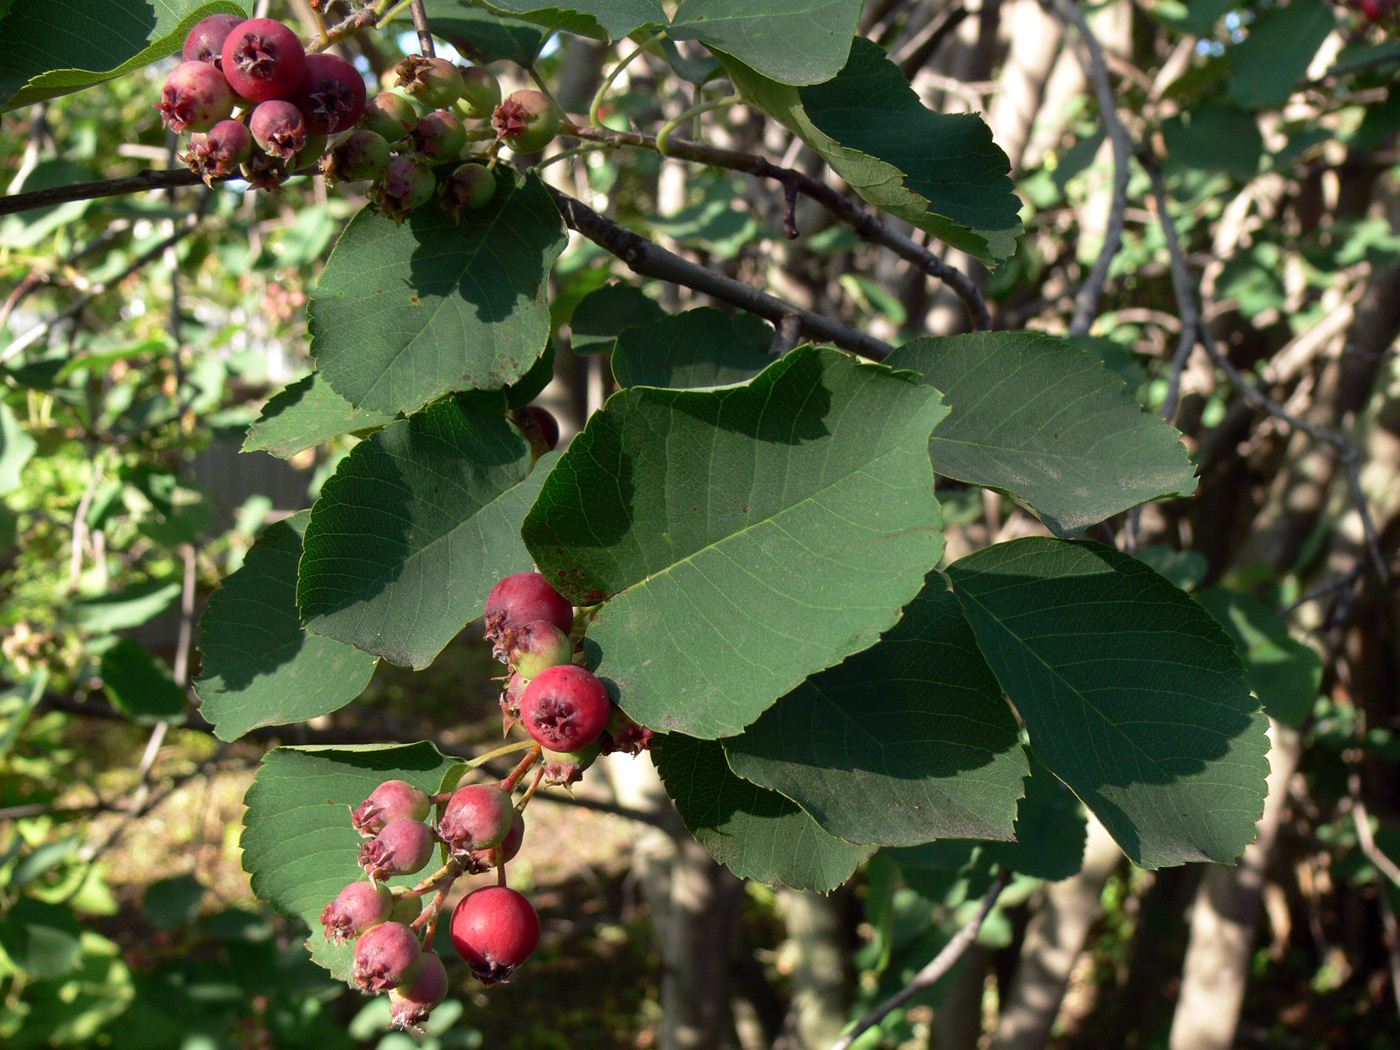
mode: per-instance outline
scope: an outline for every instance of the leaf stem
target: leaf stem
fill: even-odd
[[[600,113],[602,104],[612,85],[629,64],[651,45],[659,36],[660,32],[651,32],[643,36],[634,49],[625,57],[621,59],[605,78],[596,92],[589,109],[589,122],[593,127],[603,128]]]
[[[662,126],[655,137],[655,149],[663,155],[670,155],[669,144],[670,137],[676,128],[685,123],[706,112],[729,107],[743,102],[743,97],[737,93],[729,96],[693,106]]]

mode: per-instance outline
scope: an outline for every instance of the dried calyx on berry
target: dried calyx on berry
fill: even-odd
[[[438,826],[438,834],[451,852],[456,855],[493,847],[501,843],[510,832],[515,816],[510,794],[497,785],[469,785],[457,789],[450,798]]]
[[[382,783],[357,807],[352,807],[351,820],[356,830],[366,837],[376,835],[391,821],[404,818],[420,821],[427,819],[431,809],[431,801],[427,792],[401,779],[392,779]]]
[[[181,159],[210,186],[215,179],[231,177],[252,155],[253,139],[247,127],[239,121],[230,119],[218,122],[207,134],[193,136],[188,149]]]
[[[570,787],[581,780],[584,772],[591,766],[600,753],[599,743],[596,742],[585,748],[570,752],[561,752],[543,749],[540,760],[542,775],[542,783],[547,786],[559,786]]]
[[[484,613],[487,640],[495,642],[504,630],[538,620],[548,620],[566,634],[572,630],[574,619],[573,607],[548,581],[541,573],[525,572],[511,575],[501,580],[488,595]]]
[[[372,927],[359,937],[355,948],[352,978],[357,987],[363,992],[382,992],[397,986],[417,961],[421,953],[421,945],[415,933],[405,924],[394,922],[384,922]]]
[[[359,129],[341,141],[322,159],[322,172],[328,183],[371,180],[383,176],[393,158],[389,144],[379,133],[365,129]]]
[[[390,1028],[420,1032],[422,1024],[428,1020],[431,1010],[445,999],[448,989],[448,976],[442,960],[434,951],[423,951],[415,964],[388,993],[391,1011]]]
[[[431,170],[419,158],[410,155],[396,157],[388,166],[381,182],[374,187],[373,194],[374,200],[381,211],[400,224],[409,213],[431,200],[436,186],[436,180]]]
[[[518,854],[522,844],[525,832],[525,815],[521,812],[516,810],[510,830],[503,841],[498,846],[474,850],[458,857],[466,874],[480,874],[498,866],[506,864]]]
[[[460,118],[449,109],[437,109],[425,115],[417,124],[410,134],[410,142],[413,150],[433,160],[443,160],[457,157],[466,145],[466,130]]]
[[[225,77],[213,66],[205,62],[191,61],[181,63],[168,76],[163,84],[160,101],[153,105],[162,115],[165,126],[176,133],[209,131],[216,124],[230,117],[236,100],[234,93]]]
[[[360,880],[347,885],[333,901],[325,906],[320,917],[327,939],[340,943],[347,939],[355,938],[365,931],[389,919],[394,906],[394,900],[388,887],[382,883]]]
[[[260,102],[275,99],[289,99],[301,83],[305,70],[306,57],[303,43],[292,30],[275,19],[259,18],[241,22],[225,39],[222,51],[222,70],[236,94],[251,102]]]
[[[359,862],[371,879],[380,880],[393,876],[414,874],[422,869],[430,859],[437,840],[430,828],[420,820],[401,818],[387,823],[375,838],[363,844],[359,852]]]
[[[517,152],[524,153],[538,152],[558,133],[562,115],[554,102],[541,92],[530,89],[523,89],[513,93],[496,107],[492,115],[492,124],[498,138]]]
[[[337,134],[355,125],[365,112],[367,94],[364,80],[351,64],[336,55],[317,53],[306,56],[304,76],[291,99],[303,113],[307,131],[313,134]]]
[[[455,65],[446,59],[417,55],[412,55],[402,60],[394,69],[398,88],[431,110],[450,106],[460,98],[464,87],[461,73]]]
[[[568,664],[548,668],[529,682],[522,695],[520,707],[522,724],[531,737],[550,750],[562,752],[579,751],[595,743],[606,728],[613,706],[605,687],[593,674],[584,668]]]
[[[440,187],[439,197],[443,207],[459,222],[461,210],[472,210],[485,206],[495,195],[497,186],[494,174],[480,163],[465,163],[456,168]]]
[[[301,111],[291,102],[275,99],[258,104],[253,110],[249,122],[249,128],[256,143],[264,152],[285,162],[293,162],[307,143],[307,132]]]

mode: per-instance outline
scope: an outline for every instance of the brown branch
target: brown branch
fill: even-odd
[[[927,248],[887,226],[862,206],[824,183],[802,172],[775,164],[758,155],[671,137],[667,141],[666,156],[736,171],[780,182],[788,193],[800,193],[818,203],[839,220],[852,228],[862,239],[886,248],[930,276],[947,284],[962,301],[977,330],[990,330],[991,321],[982,293],[968,276],[946,263]],[[656,138],[639,133],[614,131],[610,129],[566,124],[562,129],[563,134],[589,141],[627,145],[656,150]]]
[[[56,187],[0,197],[0,216],[16,213],[36,208],[83,200],[97,199],[154,190],[195,185],[202,181],[199,175],[189,169],[173,170],[146,170],[131,176]]]
[[[876,361],[882,360],[894,349],[889,344],[820,314],[800,308],[745,284],[688,261],[635,232],[597,213],[579,201],[552,187],[547,186],[567,225],[622,260],[636,273],[693,289],[766,319],[776,326],[795,323],[786,319],[796,317],[805,335],[824,341]]]
[[[434,44],[423,0],[412,0],[411,8],[413,23],[418,36],[421,54],[430,58],[436,55]]]

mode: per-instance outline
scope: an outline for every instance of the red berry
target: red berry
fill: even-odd
[[[596,742],[607,725],[612,709],[611,699],[602,683],[589,670],[570,664],[549,667],[529,682],[521,698],[521,720],[529,735],[550,750],[564,752],[580,751]]]
[[[492,125],[500,139],[518,153],[532,153],[541,150],[558,133],[561,117],[558,107],[544,93],[530,89],[523,89],[513,93],[496,107],[492,115]]]
[[[205,18],[196,24],[189,33],[184,44],[182,55],[184,61],[197,61],[211,64],[218,68],[222,66],[222,46],[231,32],[246,20],[241,16],[232,14],[216,14]]]
[[[284,161],[292,161],[307,143],[307,133],[301,111],[293,104],[283,100],[275,99],[259,103],[253,111],[249,123],[249,128],[258,146],[270,155]]]
[[[496,649],[524,680],[529,681],[548,668],[568,663],[572,660],[573,648],[569,636],[548,620],[536,620],[518,627],[507,627],[498,636]]]
[[[445,999],[448,989],[448,976],[440,957],[433,951],[424,951],[412,970],[404,976],[400,983],[388,992],[391,1009],[390,1028],[417,1031],[428,1018],[431,1010]]]
[[[161,100],[153,105],[161,112],[166,127],[178,133],[186,131],[204,132],[232,114],[235,101],[234,93],[225,77],[211,65],[202,62],[192,61],[182,63],[169,74],[162,87]]]
[[[399,818],[386,824],[376,837],[362,845],[359,852],[359,862],[371,879],[380,880],[393,876],[413,874],[421,870],[431,858],[436,840],[430,828],[420,821],[409,818]]]
[[[507,625],[517,627],[536,620],[548,620],[566,634],[572,629],[574,620],[573,608],[546,579],[542,574],[535,572],[515,573],[503,579],[490,592],[484,610],[487,640],[494,640]]]
[[[213,179],[231,177],[239,166],[250,158],[253,145],[252,137],[247,127],[239,121],[230,119],[218,122],[206,135],[196,135],[192,137],[189,149],[182,158],[190,168],[212,186]]]
[[[394,906],[393,898],[387,886],[382,883],[361,880],[352,883],[343,889],[334,900],[323,909],[320,920],[325,927],[325,937],[341,944],[345,939],[357,937],[366,930],[388,919]]]
[[[222,53],[222,69],[233,89],[243,98],[253,102],[290,98],[302,82],[306,58],[302,42],[291,29],[276,19],[260,18],[241,22],[224,41]]]
[[[541,931],[537,913],[527,899],[515,890],[499,886],[487,886],[472,892],[457,905],[451,918],[450,935],[455,948],[467,962],[474,976],[488,984],[507,979],[513,971],[530,957],[538,946]]]
[[[336,134],[349,128],[358,122],[365,111],[367,94],[364,79],[351,64],[338,56],[324,53],[306,55],[303,78],[292,99],[304,115],[307,131],[314,134]]]
[[[392,779],[379,785],[361,805],[352,809],[351,818],[353,826],[363,835],[370,836],[378,834],[388,822],[402,818],[424,821],[430,813],[431,803],[428,794],[421,789],[402,780]]]
[[[421,945],[413,931],[403,923],[385,922],[371,928],[360,936],[354,954],[352,978],[358,988],[365,992],[381,992],[397,986],[417,961],[421,953]]]
[[[454,792],[439,823],[438,833],[453,854],[461,854],[498,845],[508,836],[515,816],[510,794],[496,785],[469,785]]]

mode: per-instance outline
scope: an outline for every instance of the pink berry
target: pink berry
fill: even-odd
[[[451,918],[450,935],[455,948],[468,963],[473,975],[486,984],[504,980],[533,954],[539,943],[541,930],[538,915],[527,899],[515,890],[499,886],[487,886],[472,892],[457,905]]]
[[[448,989],[448,975],[440,957],[433,951],[424,951],[415,965],[388,994],[391,1010],[390,1028],[417,1031],[428,1020],[431,1010],[445,999]]]
[[[580,751],[596,742],[608,723],[612,708],[611,700],[603,684],[588,670],[571,664],[549,667],[529,682],[521,698],[521,720],[529,735],[550,750],[564,752]]]
[[[496,846],[504,840],[511,829],[515,814],[509,793],[496,785],[468,785],[457,790],[449,800],[438,827],[438,834],[454,855]]]
[[[387,920],[394,906],[393,898],[387,886],[382,883],[360,880],[345,887],[334,900],[323,909],[320,920],[325,927],[325,937],[339,944],[348,938],[355,938],[368,929]]]
[[[225,77],[211,65],[201,62],[183,62],[170,73],[164,82],[160,102],[153,104],[161,113],[166,127],[178,133],[186,131],[200,132],[207,131],[232,114],[235,101],[234,93]]]
[[[219,68],[222,64],[222,47],[230,32],[245,21],[243,16],[231,14],[216,14],[205,18],[196,24],[187,36],[182,53],[183,61],[197,61],[207,63]]]
[[[371,879],[380,880],[393,876],[414,874],[422,869],[431,858],[436,840],[430,828],[420,821],[409,818],[400,818],[387,823],[375,838],[363,844],[359,852],[359,862]]]
[[[399,223],[410,213],[429,201],[436,187],[436,180],[431,170],[417,157],[408,155],[396,157],[387,167],[382,182],[374,189],[374,199],[380,210]]]
[[[519,853],[525,833],[525,819],[523,813],[516,812],[509,832],[501,843],[496,847],[474,850],[466,856],[465,870],[473,874],[479,874],[499,865],[507,863]]]
[[[258,146],[270,155],[284,161],[292,161],[307,143],[307,133],[301,111],[291,102],[275,99],[260,103],[253,109],[249,124],[250,130]]]
[[[222,69],[234,91],[243,98],[253,102],[290,98],[301,83],[305,69],[305,51],[301,41],[290,28],[275,19],[262,18],[243,21],[225,39],[222,51]]]
[[[193,135],[188,151],[181,158],[211,186],[214,179],[230,177],[251,155],[253,144],[252,136],[247,127],[239,121],[230,119],[218,122],[206,135]]]
[[[488,596],[484,611],[487,640],[494,640],[506,626],[520,626],[535,620],[548,620],[566,634],[572,629],[574,620],[573,608],[542,574],[535,572],[522,572],[506,577],[495,586]]]
[[[568,663],[572,660],[573,648],[569,636],[548,620],[536,620],[517,627],[507,627],[498,635],[495,648],[498,657],[504,658],[524,680],[529,681],[548,668]]]
[[[421,945],[413,931],[403,923],[385,922],[371,928],[359,937],[354,954],[352,978],[357,987],[363,992],[381,992],[397,986],[421,955]]]
[[[427,818],[432,807],[428,794],[421,789],[402,780],[393,779],[381,783],[360,806],[352,809],[351,818],[353,826],[364,836],[377,835],[389,821],[403,818],[422,821]]]
[[[324,53],[306,55],[303,78],[292,99],[304,115],[307,131],[314,134],[335,134],[350,128],[359,121],[365,110],[367,94],[364,79],[351,64],[338,56]]]

